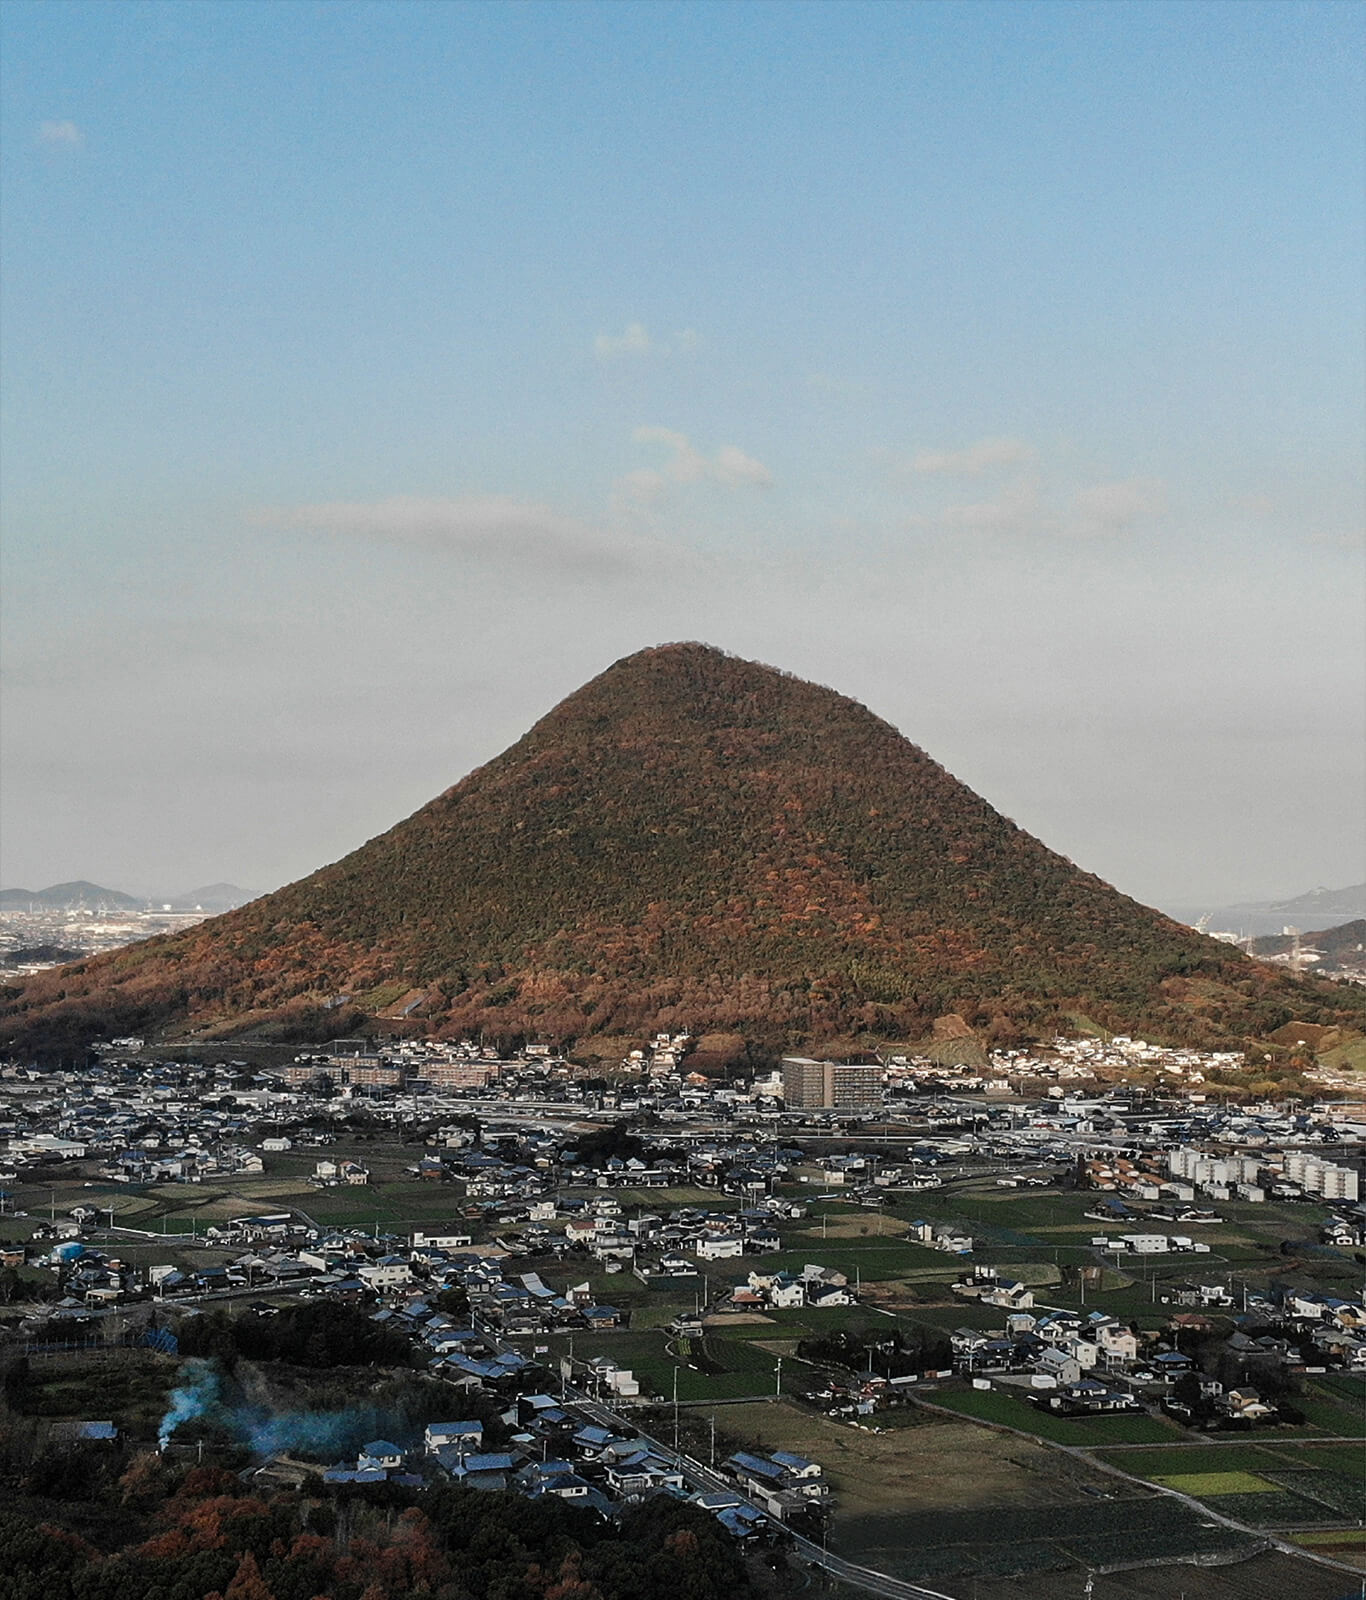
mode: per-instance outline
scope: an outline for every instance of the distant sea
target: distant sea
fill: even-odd
[[[1320,931],[1366,915],[1366,906],[1351,912],[1308,912],[1272,911],[1264,904],[1250,904],[1222,907],[1198,905],[1166,905],[1159,907],[1166,915],[1193,926],[1205,915],[1210,916],[1205,930],[1210,933],[1229,931],[1245,936],[1258,937],[1281,934],[1287,926],[1296,926],[1303,932]]]

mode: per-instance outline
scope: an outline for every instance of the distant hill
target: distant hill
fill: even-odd
[[[18,888],[0,890],[0,910],[22,911],[30,908],[52,910],[99,909],[110,910],[134,910],[142,908],[146,903],[143,899],[82,880],[50,886],[37,892]]]
[[[618,662],[549,712],[519,742],[389,831],[305,879],[183,933],[145,942],[3,988],[0,1042],[51,1052],[111,1032],[324,1039],[401,1008],[409,1028],[560,1040],[678,1028],[733,1033],[766,1050],[925,1037],[939,1016],[955,1013],[985,1042],[1049,1034],[1080,1012],[1105,1029],[1201,1043],[1266,1033],[1293,1018],[1334,1024],[1366,1016],[1366,996],[1279,973],[1130,900],[1017,828],[874,713],[838,693],[700,644],[647,649]]]
[[[56,945],[47,944],[11,950],[0,956],[0,967],[16,968],[26,965],[40,965],[47,966],[58,965],[79,960],[87,952]]]
[[[227,883],[216,883],[170,897],[169,902],[178,910],[192,910],[197,907],[207,912],[213,913],[232,910],[253,900],[256,896],[254,892],[244,890],[235,885]]]
[[[1314,932],[1303,932],[1300,938],[1301,949],[1318,951],[1323,959],[1315,965],[1315,970],[1322,972],[1339,970],[1346,967],[1357,968],[1366,965],[1366,919],[1357,919],[1337,926]],[[1292,936],[1277,935],[1255,939],[1252,944],[1253,954],[1264,957],[1289,955],[1293,948],[1294,940]]]
[[[1168,904],[1165,908],[1170,914],[1189,925],[1201,924],[1212,932],[1229,931],[1248,937],[1280,936],[1286,926],[1321,927],[1366,916],[1366,884],[1335,890],[1317,889],[1291,899],[1276,901],[1241,902],[1213,908],[1210,904]]]
[[[1289,900],[1271,903],[1268,910],[1294,918],[1328,918],[1332,917],[1353,918],[1366,917],[1366,883],[1345,888],[1337,889],[1318,888]]]

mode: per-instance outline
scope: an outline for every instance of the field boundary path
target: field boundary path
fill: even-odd
[[[792,1542],[794,1551],[805,1563],[823,1568],[832,1576],[890,1600],[956,1600],[951,1596],[845,1560],[812,1541],[786,1530]],[[576,1407],[606,1426],[627,1431],[649,1442],[664,1458],[673,1462],[704,1489],[714,1492],[735,1493],[735,1486],[711,1468],[683,1452],[677,1452],[658,1438],[642,1430],[638,1423],[619,1415],[570,1386],[567,1392]]]
[[[1308,1559],[1361,1580],[1361,1569],[1336,1560],[1280,1537],[1271,1529],[1255,1527],[1216,1511],[1195,1497],[1126,1472],[1123,1468],[1098,1458],[1094,1453],[1098,1449],[1125,1448],[1105,1445],[1093,1446],[1064,1445],[1025,1430],[1002,1423],[978,1418],[965,1418],[964,1414],[913,1396],[912,1403],[939,1416],[959,1422],[966,1420],[1041,1444],[1079,1460],[1089,1466],[1147,1490],[1176,1499],[1209,1520],[1255,1538],[1285,1554]],[[1162,1564],[1179,1564],[1188,1558],[1174,1557]]]

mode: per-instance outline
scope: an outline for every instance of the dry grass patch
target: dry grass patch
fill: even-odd
[[[897,1223],[885,1218],[880,1229],[876,1212],[866,1211],[859,1215],[837,1216],[830,1214],[826,1217],[824,1227],[809,1223],[797,1240],[796,1248],[817,1244],[828,1238],[884,1237],[890,1240],[904,1240],[906,1236]]]
[[[1077,1501],[1082,1483],[1113,1491],[1114,1483],[1060,1452],[968,1424],[941,1422],[874,1432],[810,1415],[789,1404],[727,1405],[719,1416],[728,1433],[746,1438],[765,1449],[788,1448],[820,1462],[837,1495],[839,1515],[849,1517],[899,1510],[962,1510],[1003,1504],[1039,1505]]]

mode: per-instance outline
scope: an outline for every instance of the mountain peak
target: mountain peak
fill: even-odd
[[[306,879],[132,956],[118,951],[54,978],[39,975],[12,993],[1,1036],[17,1041],[190,1026],[198,1036],[256,1030],[305,1039],[338,1032],[343,1001],[365,1015],[447,1034],[482,1029],[495,1035],[558,1039],[664,1029],[722,1032],[778,1048],[861,1039],[922,1037],[947,1012],[997,1039],[1060,1028],[1078,1011],[1114,1029],[1207,1039],[1284,1020],[1289,994],[1301,1013],[1323,999],[1117,893],[1017,828],[866,707],[831,690],[702,643],[654,646],[622,658],[550,710],[517,743],[380,837]]]

